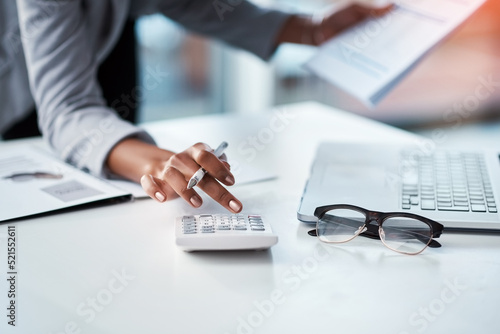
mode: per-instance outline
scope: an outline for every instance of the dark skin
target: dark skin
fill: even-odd
[[[187,189],[188,180],[201,166],[208,172],[198,184],[199,188],[229,211],[235,213],[240,212],[243,206],[240,201],[223,186],[232,186],[235,181],[224,155],[219,159],[213,153],[213,149],[203,143],[197,143],[178,153],[171,152],[133,138],[121,140],[111,151],[107,160],[107,166],[114,173],[135,182],[140,183],[147,194],[152,198],[162,202],[180,197],[194,207],[202,206],[202,200],[195,189]],[[319,45],[348,28],[370,17],[374,17],[383,15],[392,9],[392,5],[381,8],[371,8],[355,4],[336,12],[329,13],[320,20],[305,16],[291,16],[284,25],[276,40],[276,46],[285,43]]]

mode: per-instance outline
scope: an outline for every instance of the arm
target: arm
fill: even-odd
[[[291,14],[281,11],[263,8],[243,0],[150,0],[156,3],[155,9],[171,19],[177,22],[189,30],[199,34],[216,38],[240,49],[247,50],[264,59],[270,58],[276,47],[275,43],[279,32],[283,25],[289,18]],[[136,14],[143,14],[139,10]]]
[[[181,24],[190,30],[200,34],[215,37],[234,46],[251,52],[264,59],[270,58],[277,46],[285,42],[300,44],[319,45],[346,29],[351,27],[370,17],[375,17],[383,15],[392,9],[392,4],[382,8],[368,7],[354,3],[344,8],[327,13],[320,18],[304,15],[296,15],[280,11],[262,8],[242,0],[229,1],[225,0],[177,0],[175,1],[157,1],[160,12]]]
[[[314,45],[319,45],[334,37],[343,31],[351,27],[370,17],[376,17],[384,15],[394,7],[391,5],[379,8],[368,7],[358,4],[352,4],[342,9],[330,12],[321,17],[292,15],[285,23],[278,36],[276,41],[276,45],[283,43],[290,43]]]
[[[86,10],[82,10],[83,1],[79,0],[56,1],[52,0],[17,0],[21,32],[25,37],[23,41],[32,92],[38,107],[40,128],[53,147],[66,161],[103,177],[109,172],[141,183],[147,194],[161,202],[179,195],[195,207],[201,206],[201,199],[193,189],[187,190],[184,183],[201,165],[210,173],[199,183],[199,187],[232,212],[241,212],[241,203],[224,188],[215,178],[227,185],[234,184],[234,179],[227,164],[213,155],[210,148],[203,144],[197,144],[178,154],[157,148],[151,137],[131,124],[120,119],[112,109],[106,107],[96,78],[98,59],[103,53],[99,38],[105,29],[101,25],[108,24],[119,32],[124,19],[128,12],[128,7],[113,0],[87,3]],[[91,17],[92,25],[87,23]]]
[[[102,25],[109,24],[109,33],[118,36],[128,11],[127,6],[114,6],[112,1],[104,1],[88,5],[86,11],[82,10],[83,2],[79,0],[64,1],[46,0],[17,0],[19,21],[23,45],[32,93],[38,108],[39,125],[44,136],[64,160],[100,176],[105,176],[107,172],[104,163],[110,150],[122,139],[134,136],[151,143],[154,141],[143,131],[119,118],[115,111],[107,107],[103,98],[96,78],[98,58],[104,56],[103,44],[111,45],[110,36],[100,36],[100,32],[105,30]],[[93,19],[92,25],[87,23],[91,15]]]

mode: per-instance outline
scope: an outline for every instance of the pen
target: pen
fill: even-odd
[[[187,189],[191,189],[193,187],[198,184],[207,172],[204,168],[200,168],[190,179],[188,183]],[[227,148],[228,144],[227,142],[223,141],[216,149],[214,152],[214,155],[219,158],[223,153],[226,148]]]
[[[15,173],[14,174],[7,176],[6,176],[1,179],[10,179],[13,181],[25,181],[33,179],[59,179],[63,178],[63,174],[56,174],[48,172],[36,171],[37,172]]]

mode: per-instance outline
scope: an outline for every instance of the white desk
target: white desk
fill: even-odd
[[[175,248],[173,222],[178,215],[196,212],[180,200],[159,204],[150,199],[81,211],[76,211],[16,222],[19,267],[17,328],[8,327],[6,315],[7,286],[4,277],[0,283],[0,333],[221,333],[396,333],[499,333],[500,323],[497,318],[500,307],[500,236],[444,234],[440,239],[443,248],[429,249],[417,256],[400,255],[385,248],[380,241],[360,237],[342,246],[325,246],[306,233],[311,227],[297,221],[296,210],[317,143],[326,139],[356,140],[368,137],[374,140],[420,140],[410,134],[313,103],[305,103],[277,109],[272,113],[241,117],[217,115],[170,121],[146,125],[162,145],[176,139],[170,148],[182,148],[198,140],[217,145],[222,139],[229,140],[228,157],[279,173],[280,178],[266,182],[236,186],[232,190],[243,202],[245,212],[263,213],[279,237],[279,243],[268,251],[212,253],[185,253]],[[6,271],[6,225],[0,225],[0,266],[3,278]],[[221,211],[221,207],[210,201],[197,212]],[[256,149],[252,151],[249,136],[261,136]],[[116,279],[123,270],[127,277]],[[0,148],[17,143],[2,143]]]

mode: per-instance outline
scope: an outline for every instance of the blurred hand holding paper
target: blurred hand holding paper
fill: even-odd
[[[320,46],[319,52],[306,63],[305,67],[316,74],[359,99],[368,106],[373,106],[379,103],[410,71],[431,49],[450,34],[485,2],[485,0],[396,0],[394,9],[385,16],[368,20],[354,28],[344,32]]]

